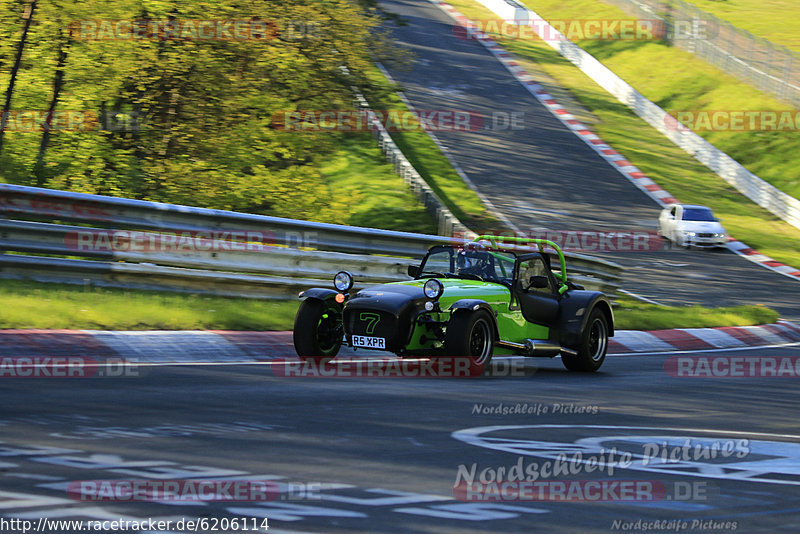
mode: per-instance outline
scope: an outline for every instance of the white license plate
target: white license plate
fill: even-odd
[[[364,336],[352,335],[353,345],[357,347],[379,349],[385,349],[385,338],[375,337],[368,337]]]

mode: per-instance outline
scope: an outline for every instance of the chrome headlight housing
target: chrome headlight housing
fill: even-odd
[[[345,271],[340,271],[335,275],[334,280],[334,288],[341,292],[345,292],[352,288],[354,281],[353,276],[349,272]]]
[[[437,299],[443,294],[444,288],[442,282],[434,278],[432,278],[426,281],[423,288],[425,296],[430,299]]]

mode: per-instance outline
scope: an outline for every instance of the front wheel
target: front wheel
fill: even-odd
[[[301,303],[296,316],[293,333],[293,340],[295,349],[299,357],[305,361],[310,360],[321,363],[329,361],[336,356],[341,346],[343,334],[341,307],[332,302],[325,302],[314,299],[307,299]]]
[[[574,371],[593,372],[599,369],[605,358],[608,346],[608,336],[609,328],[607,319],[604,313],[598,309],[594,309],[591,313],[585,327],[580,337],[580,344],[577,355],[562,353],[562,362],[567,369]]]
[[[494,344],[494,329],[490,315],[484,309],[473,312],[461,311],[454,313],[448,324],[445,336],[445,348],[449,356],[469,358],[470,364],[485,367],[491,362]]]

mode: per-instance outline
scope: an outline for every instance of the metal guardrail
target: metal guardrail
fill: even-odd
[[[318,285],[329,286],[334,273],[342,269],[352,271],[358,285],[408,279],[406,271],[431,245],[463,242],[460,238],[371,229],[94,195],[2,184],[0,188],[0,233],[0,249],[6,253],[0,254],[0,278],[256,298],[292,298],[298,290]],[[622,267],[590,256],[567,253],[570,278],[579,283],[613,294],[618,288]]]
[[[286,246],[364,254],[378,251],[382,254],[419,257],[420,251],[433,244],[450,242],[447,237],[302,221],[276,217],[121,198],[4,184],[0,184],[0,214],[24,219],[69,221],[90,224],[100,228],[131,229],[174,232],[189,231],[240,231],[269,232],[273,240]]]

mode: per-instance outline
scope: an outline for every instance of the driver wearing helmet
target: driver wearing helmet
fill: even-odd
[[[457,274],[462,275],[471,275],[480,277],[482,279],[494,279],[495,275],[491,260],[489,253],[485,251],[484,247],[476,247],[471,250],[467,249],[460,251],[457,256]]]

